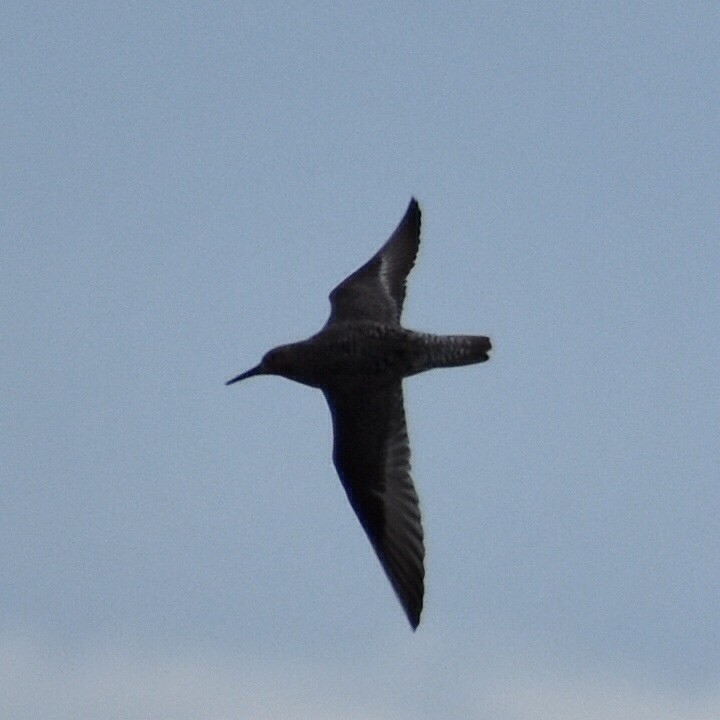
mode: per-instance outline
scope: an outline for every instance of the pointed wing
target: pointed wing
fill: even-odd
[[[399,323],[406,289],[406,279],[415,261],[419,245],[421,214],[417,201],[412,197],[404,217],[390,238],[376,254],[364,265],[339,284],[330,294],[331,312],[328,323],[369,320],[387,323]]]
[[[334,432],[334,463],[351,504],[373,547],[414,629],[418,625],[423,604],[424,584],[424,544],[418,498],[410,474],[410,452],[404,412],[401,383],[378,389],[357,388],[339,391],[325,391],[332,415]]]

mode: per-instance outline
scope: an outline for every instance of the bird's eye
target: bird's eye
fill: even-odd
[[[267,354],[266,359],[268,364],[273,367],[276,367],[281,364],[283,356],[282,350],[274,349]]]

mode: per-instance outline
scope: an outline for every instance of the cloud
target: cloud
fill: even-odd
[[[317,674],[308,669],[296,668],[290,674],[285,667],[257,668],[249,661],[182,652],[166,655],[125,649],[116,651],[107,648],[86,654],[71,653],[26,642],[3,642],[0,654],[0,716],[20,720],[78,720],[84,718],[131,718],[135,720],[187,720],[198,718],[209,720],[257,719],[261,720],[294,717],[332,717],[353,720],[372,717],[360,708],[356,710],[344,706],[341,695],[329,692],[319,684]]]
[[[514,720],[605,720],[612,717],[616,720],[712,720],[720,717],[720,692],[691,697],[658,687],[644,687],[619,678],[597,678],[577,677],[553,678],[547,677],[543,680],[512,677],[503,679],[496,685],[495,692],[486,698],[487,704],[477,709],[485,716]]]
[[[392,669],[371,667],[365,677],[358,675],[356,667],[342,669],[294,663],[260,667],[250,658],[214,656],[204,652],[184,651],[170,654],[107,647],[87,653],[70,652],[51,645],[7,638],[0,649],[0,716],[20,720],[130,719],[135,720],[275,720],[279,718],[332,718],[336,720],[393,720],[437,717],[437,702],[429,711],[427,695],[401,692],[405,702],[399,705],[397,696],[388,704],[386,690],[373,694],[372,687]],[[691,697],[656,687],[640,687],[622,679],[553,676],[513,670],[488,675],[479,683],[457,676],[444,686],[449,695],[446,716],[472,718],[487,717],[505,720],[712,720],[720,716],[720,691]],[[416,684],[424,685],[422,675],[431,672],[427,664]]]

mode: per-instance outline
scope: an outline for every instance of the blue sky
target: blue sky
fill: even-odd
[[[0,709],[6,718],[323,718],[704,719],[720,714],[719,559],[720,297],[720,11],[715,3],[462,3],[446,8],[434,3],[132,3],[116,6],[82,3],[12,3],[2,11],[0,220],[3,365],[0,452],[3,520],[0,524]],[[331,422],[320,392],[271,377],[223,387],[274,345],[306,337],[326,322],[328,292],[381,246],[413,194],[423,208],[422,246],[408,288],[404,324],[417,330],[489,334],[496,349],[486,365],[428,373],[405,382],[414,477],[421,498],[428,554],[426,604],[420,629],[412,634],[331,466]]]

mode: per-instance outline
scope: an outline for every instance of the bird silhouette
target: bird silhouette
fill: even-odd
[[[413,629],[419,625],[424,593],[424,542],[418,498],[410,473],[410,451],[403,404],[402,379],[433,368],[467,365],[487,361],[491,345],[489,337],[469,335],[443,336],[407,330],[400,323],[408,275],[414,264],[420,241],[421,210],[413,197],[396,230],[376,254],[330,292],[331,314],[322,331],[303,341],[277,347],[269,351],[258,365],[228,381],[227,385],[258,375],[278,375],[322,390],[331,412],[334,438],[333,460],[346,494],[391,583]]]

